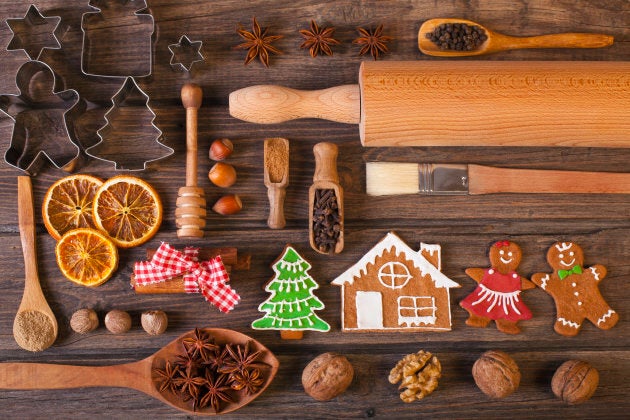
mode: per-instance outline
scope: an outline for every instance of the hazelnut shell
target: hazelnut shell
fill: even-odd
[[[208,176],[211,182],[215,185],[222,188],[227,188],[231,186],[236,182],[237,176],[235,168],[231,165],[223,162],[217,162],[209,171]]]
[[[225,195],[216,202],[212,208],[212,210],[219,214],[224,215],[229,215],[237,213],[242,209],[242,203],[238,195]]]
[[[352,366],[345,356],[334,353],[325,353],[318,356],[309,363],[303,371],[302,378],[302,382],[305,392],[313,398],[320,401],[326,401],[336,397],[344,392],[352,382],[354,374],[354,370]]]
[[[147,311],[142,313],[141,318],[141,324],[143,328],[148,334],[153,335],[158,335],[163,333],[166,331],[168,324],[168,319],[166,313],[162,311],[156,310],[151,311]]]
[[[491,350],[486,352],[474,363],[472,372],[475,382],[482,392],[490,397],[498,399],[506,397],[518,389],[520,382],[521,376],[519,368],[515,361],[507,354],[501,351]]]
[[[209,158],[216,161],[220,161],[225,159],[231,155],[233,151],[233,143],[227,138],[213,140],[209,150]]]
[[[595,392],[599,382],[599,372],[587,362],[576,360],[569,360],[561,365],[556,371],[552,379],[551,385],[553,393],[560,399],[566,403],[572,405],[580,404],[590,399]]]
[[[119,334],[126,333],[131,327],[131,319],[130,315],[126,312],[121,310],[111,310],[106,314],[105,319],[105,326],[111,333],[115,334]]]
[[[99,322],[98,317],[95,311],[91,309],[87,308],[83,308],[78,310],[74,312],[71,318],[70,323],[71,329],[80,334],[85,334],[94,330],[99,326]]]

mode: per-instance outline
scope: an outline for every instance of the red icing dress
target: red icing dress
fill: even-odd
[[[511,321],[530,319],[532,315],[528,307],[520,300],[521,286],[520,276],[515,272],[511,272],[506,275],[500,273],[491,267],[490,269],[485,270],[482,280],[476,289],[463,300],[461,301],[460,305],[472,313],[480,317],[489,318],[493,320],[504,319]]]

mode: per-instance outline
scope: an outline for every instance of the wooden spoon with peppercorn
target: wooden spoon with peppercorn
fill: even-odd
[[[602,34],[578,33],[565,33],[526,37],[514,37],[495,32],[475,22],[463,19],[452,18],[429,19],[421,25],[418,35],[418,46],[421,52],[428,55],[444,57],[472,56],[513,49],[550,48],[597,48],[612,45],[614,37]]]
[[[90,387],[123,387],[138,390],[184,412],[205,415],[224,414],[241,408],[255,399],[266,389],[277,373],[279,362],[268,349],[256,340],[233,330],[206,328],[187,332],[145,359],[127,364],[104,366],[84,366],[37,363],[0,363],[0,389],[34,390],[39,389],[60,389]],[[182,361],[189,361],[185,367]]]

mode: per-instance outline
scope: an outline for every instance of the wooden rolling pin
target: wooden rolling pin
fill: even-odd
[[[232,92],[229,99],[231,115],[242,120],[258,123],[277,123],[298,118],[320,118],[359,125],[361,142],[365,146],[528,146],[630,147],[630,62],[442,61],[412,62],[362,62],[359,74],[359,85],[345,85],[317,91],[302,91],[276,86],[252,86]]]

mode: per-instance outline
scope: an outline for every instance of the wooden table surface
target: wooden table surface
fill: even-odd
[[[277,378],[262,396],[232,417],[338,418],[343,417],[586,417],[625,417],[630,408],[628,378],[630,371],[629,283],[630,277],[630,200],[627,195],[500,195],[465,197],[433,197],[411,196],[373,198],[366,196],[364,162],[374,160],[421,162],[465,162],[523,168],[629,172],[629,149],[483,147],[361,148],[357,126],[316,120],[303,120],[265,126],[242,122],[228,116],[228,93],[252,84],[280,84],[304,90],[356,83],[361,60],[354,40],[356,27],[384,24],[385,33],[396,38],[384,60],[438,60],[417,51],[417,30],[424,20],[435,17],[459,17],[475,20],[497,31],[515,35],[533,35],[554,32],[599,32],[615,35],[615,45],[605,49],[512,51],[480,58],[484,60],[598,60],[621,61],[630,59],[630,3],[626,0],[557,1],[553,0],[468,2],[462,1],[195,1],[148,0],[156,25],[152,76],[137,79],[138,85],[147,93],[165,144],[175,149],[174,155],[136,174],[154,185],[163,199],[165,218],[158,235],[145,246],[120,252],[120,266],[113,278],[97,289],[82,288],[64,279],[55,263],[54,240],[46,233],[39,212],[45,190],[65,173],[48,165],[34,178],[39,266],[42,288],[59,322],[59,336],[54,346],[38,354],[19,349],[12,336],[12,323],[22,295],[24,271],[17,221],[17,176],[22,173],[3,162],[0,166],[0,235],[2,239],[0,297],[0,362],[38,362],[92,365],[127,363],[148,356],[179,335],[198,326],[230,328],[250,335],[268,346],[282,363]],[[610,272],[601,285],[602,295],[621,316],[617,327],[603,332],[587,322],[577,337],[567,338],[554,333],[555,306],[551,297],[539,288],[523,294],[535,317],[521,324],[524,332],[512,337],[493,328],[475,329],[464,325],[468,314],[457,305],[476,285],[464,272],[467,267],[487,267],[487,246],[504,238],[521,244],[525,257],[519,269],[524,276],[549,270],[544,255],[555,240],[573,240],[585,248],[586,265],[604,264]],[[421,242],[442,244],[443,273],[463,286],[452,291],[453,331],[444,333],[347,334],[340,331],[340,290],[328,283],[356,261],[391,229],[415,249]],[[146,247],[156,247],[162,240],[177,246],[237,247],[240,254],[251,254],[251,270],[233,273],[232,283],[243,299],[233,312],[225,316],[196,295],[137,295],[128,287],[134,261],[144,259]],[[183,241],[176,238],[174,216],[177,189],[185,183],[184,111],[178,98],[181,85],[189,80],[203,86],[204,102],[199,112],[199,179],[210,204],[223,193],[204,177],[211,164],[206,156],[211,140],[222,137],[232,138],[236,149],[230,161],[238,170],[238,182],[229,191],[241,195],[245,209],[231,218],[208,214],[204,240]],[[276,331],[253,331],[249,324],[260,315],[256,308],[268,295],[261,287],[273,275],[269,265],[289,242],[312,263],[311,275],[322,285],[317,293],[327,308],[318,313],[333,326],[330,333],[307,332],[302,341],[282,341]],[[0,391],[0,416],[27,418],[107,417],[112,418],[176,418],[182,414],[134,390],[113,388],[48,391]],[[35,3],[43,15],[63,18],[57,32],[62,49],[44,51],[41,56],[92,108],[78,120],[77,130],[84,145],[92,144],[122,80],[81,75],[81,15],[89,9],[86,1],[41,0]],[[345,250],[335,257],[318,255],[308,246],[307,197],[314,169],[313,146],[324,140],[339,145],[339,174],[345,193]],[[433,352],[442,361],[443,373],[438,390],[423,401],[405,405],[387,379],[388,372],[401,357],[421,349]],[[290,138],[290,177],[285,210],[288,224],[282,231],[267,228],[268,202],[263,180],[263,137]],[[346,393],[330,402],[317,402],[302,392],[301,371],[313,357],[328,350],[345,354],[355,367],[356,377]],[[504,400],[491,401],[476,388],[470,372],[473,362],[488,349],[501,349],[512,355],[523,371],[519,391]],[[549,386],[554,371],[564,360],[585,359],[600,371],[600,385],[592,400],[580,406],[568,407],[554,397]],[[239,22],[248,28],[252,17],[285,37],[276,44],[285,54],[271,57],[269,70],[257,62],[243,67],[244,52],[232,48],[241,41],[234,30]],[[311,58],[300,46],[299,29],[307,27],[310,20],[337,27],[336,36],[343,42],[332,57]],[[0,92],[15,95],[15,72],[28,59],[22,51],[4,51],[13,35],[3,23],[0,27]],[[170,67],[168,46],[184,35],[203,42],[204,63],[195,63],[190,74]],[[69,328],[70,315],[82,306],[96,309],[102,327],[81,337]],[[141,311],[160,308],[169,314],[169,328],[163,336],[148,336],[138,324]],[[134,321],[130,333],[112,336],[102,325],[104,314],[112,309],[129,310]],[[90,159],[78,170],[106,178],[116,174],[112,164]],[[29,2],[0,1],[1,19],[25,16]],[[0,119],[0,141],[3,152],[9,147],[14,122],[5,116]],[[112,50],[109,65],[116,66],[120,51]],[[137,38],[119,48],[134,48]]]

